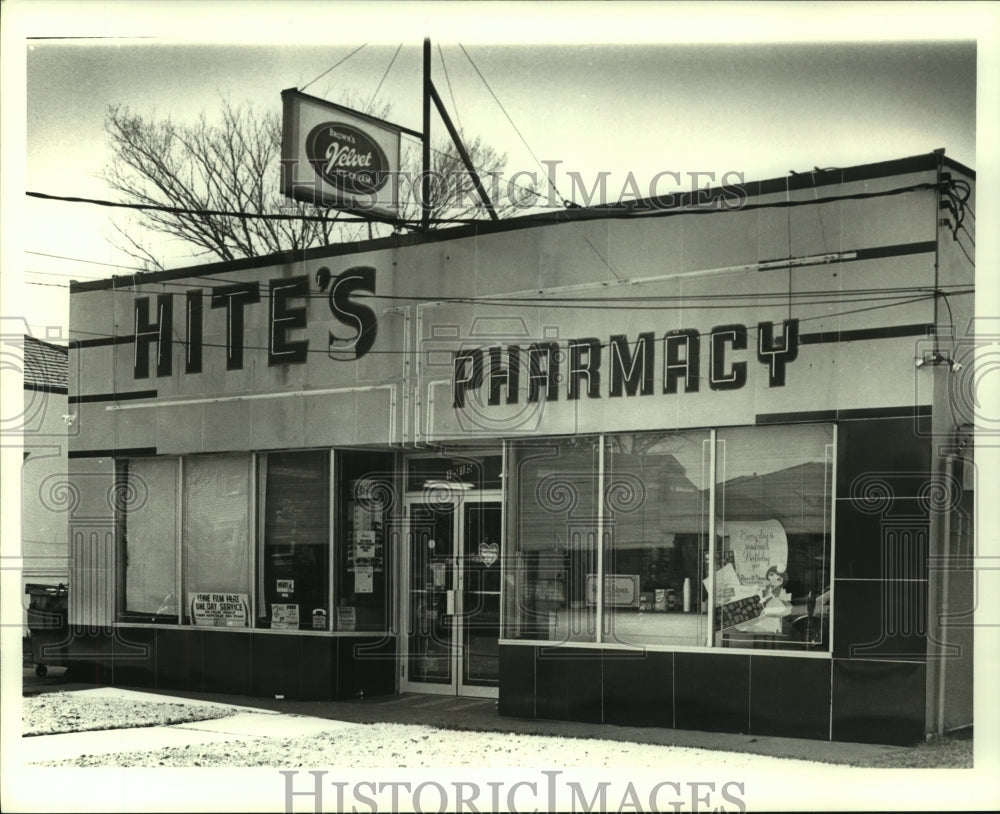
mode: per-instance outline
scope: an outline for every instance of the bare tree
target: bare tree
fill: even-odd
[[[135,113],[125,106],[110,106],[104,123],[112,155],[103,179],[129,203],[165,208],[135,211],[134,222],[146,230],[186,242],[198,253],[229,260],[359,239],[365,235],[386,234],[393,227],[338,220],[338,214],[322,208],[299,205],[292,206],[279,192],[281,125],[277,112],[258,112],[248,103],[237,105],[223,99],[218,122],[210,121],[204,113],[192,124],[176,124],[173,120]],[[451,142],[432,151],[435,174],[432,195],[432,216],[444,218],[484,217],[482,208],[477,205],[473,185]],[[114,224],[124,243],[120,248],[148,268],[163,268],[156,252],[139,237],[136,228]],[[466,145],[484,181],[492,174],[502,173],[507,159],[477,138]],[[419,218],[418,183],[402,189],[402,219]],[[287,214],[292,210],[305,217],[282,219],[253,217],[264,214]],[[417,178],[420,169],[412,166],[413,149],[409,151],[409,178]],[[372,114],[386,119],[391,109],[388,105]]]

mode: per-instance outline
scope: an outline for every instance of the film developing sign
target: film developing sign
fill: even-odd
[[[238,593],[204,593],[190,592],[188,598],[190,616],[196,626],[229,627],[249,627],[249,609],[248,594]]]
[[[398,198],[400,159],[400,129],[392,124],[291,89],[282,92],[283,114],[281,193],[303,203],[339,209],[376,218],[395,220],[398,216]]]

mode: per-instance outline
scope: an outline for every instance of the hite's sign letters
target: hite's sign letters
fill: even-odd
[[[262,294],[260,282],[248,282],[188,291],[184,297],[185,353],[185,374],[202,373],[204,321],[208,319],[225,319],[226,370],[243,370],[247,319],[266,319],[268,365],[305,363],[310,351],[308,339],[293,339],[292,331],[307,327],[307,303],[310,296],[310,277],[302,275],[272,279]],[[375,293],[376,269],[369,267],[350,268],[335,277],[323,266],[314,275],[316,287],[327,294],[328,311],[341,327],[337,334],[329,332],[327,353],[330,358],[340,361],[358,360],[372,349],[377,335],[377,316],[371,308],[351,299],[356,292]],[[150,374],[150,352],[155,344],[155,368],[157,377],[172,376],[174,324],[174,294],[159,294],[153,304],[150,297],[137,297],[134,304],[134,379],[148,378]]]
[[[518,404],[523,396],[527,402],[558,401],[564,382],[566,399],[599,398],[605,388],[609,397],[653,395],[657,355],[662,355],[662,393],[698,392],[703,381],[702,362],[705,357],[708,386],[713,390],[736,390],[746,385],[748,364],[739,352],[748,349],[748,328],[740,323],[714,327],[706,336],[693,329],[672,330],[657,338],[654,332],[642,333],[632,342],[626,334],[612,335],[606,343],[595,337],[568,340],[564,347],[555,342],[538,342],[523,348],[516,345],[461,350],[454,356],[453,407],[460,410],[466,405],[467,395],[488,383],[487,405]],[[776,339],[773,322],[760,322],[757,326],[756,359],[767,367],[769,387],[784,387],[786,364],[796,359],[798,350],[798,319],[784,320],[782,336]],[[526,382],[522,389],[522,369],[526,369]]]

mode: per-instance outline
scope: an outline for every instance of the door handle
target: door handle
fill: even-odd
[[[445,613],[448,615],[454,615],[455,611],[455,590],[446,590],[446,608]]]

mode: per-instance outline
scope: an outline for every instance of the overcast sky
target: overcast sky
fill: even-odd
[[[959,14],[923,16],[900,6],[799,8],[745,4],[696,11],[683,4],[626,4],[612,17],[606,4],[584,4],[571,15],[528,4],[514,4],[503,17],[493,5],[473,16],[458,4],[405,6],[388,15],[385,5],[306,3],[261,4],[237,3],[100,3],[101,14],[68,19],[83,4],[57,5],[58,13],[32,17],[20,46],[24,58],[24,190],[74,196],[116,199],[99,177],[109,158],[102,122],[110,104],[184,120],[217,111],[222,96],[279,112],[281,89],[296,87],[336,100],[343,91],[393,104],[393,121],[420,130],[422,34],[434,39],[434,81],[466,133],[479,134],[509,157],[508,172],[536,172],[544,189],[544,171],[535,159],[554,163],[560,195],[580,199],[569,173],[577,173],[588,189],[607,171],[607,199],[618,200],[630,172],[644,193],[658,173],[740,173],[747,182],[820,167],[844,166],[926,153],[942,146],[959,162],[976,167],[977,24]],[[65,283],[124,272],[136,262],[113,246],[112,209],[19,198],[25,219],[13,234],[21,243],[26,297],[19,298],[33,331],[64,324]],[[169,242],[157,246],[168,268],[200,262],[183,243]],[[367,41],[366,47],[322,78],[317,77]],[[476,67],[504,107],[497,105]]]

